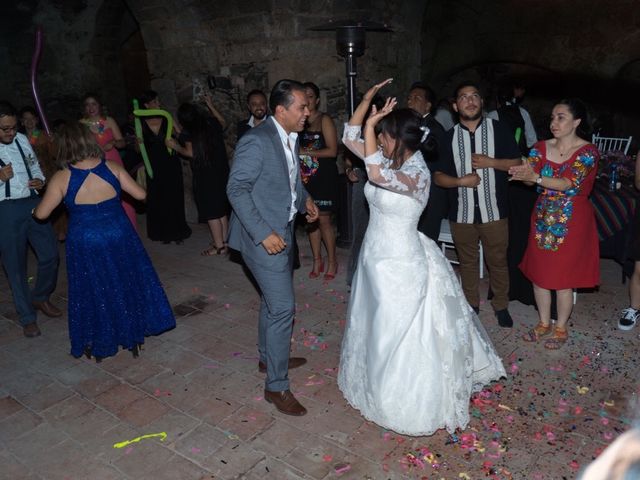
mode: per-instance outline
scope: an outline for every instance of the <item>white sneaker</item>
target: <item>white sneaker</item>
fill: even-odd
[[[627,331],[631,330],[635,327],[637,322],[640,317],[640,311],[630,307],[625,309],[621,311],[621,316],[618,322],[618,327],[620,330]]]

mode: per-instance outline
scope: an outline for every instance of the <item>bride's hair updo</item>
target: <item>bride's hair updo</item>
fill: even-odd
[[[394,168],[400,168],[404,162],[406,152],[408,151],[412,153],[418,150],[425,152],[429,152],[434,148],[432,135],[427,135],[423,142],[425,131],[421,127],[421,116],[413,110],[406,108],[394,110],[383,118],[378,125],[379,133],[385,133],[395,140],[396,144],[391,156]]]

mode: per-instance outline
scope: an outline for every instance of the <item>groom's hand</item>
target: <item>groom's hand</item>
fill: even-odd
[[[271,255],[273,255],[282,252],[286,247],[286,243],[282,237],[273,231],[268,237],[261,242],[266,251]]]

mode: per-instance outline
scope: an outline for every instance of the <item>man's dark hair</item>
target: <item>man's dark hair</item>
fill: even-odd
[[[249,103],[250,98],[255,95],[260,95],[267,99],[266,94],[261,90],[257,89],[253,89],[247,94],[246,98],[246,102]]]
[[[0,117],[6,116],[10,116],[17,117],[17,111],[15,107],[10,103],[7,101],[2,100],[4,101],[0,101]]]
[[[460,90],[466,87],[472,87],[476,89],[480,95],[481,98],[485,98],[484,97],[483,93],[480,87],[476,82],[470,81],[465,81],[458,84],[454,91],[454,100],[457,100]]]
[[[269,100],[269,107],[271,112],[275,114],[277,106],[281,105],[287,109],[294,101],[292,91],[297,90],[304,93],[305,89],[302,83],[294,80],[282,79],[277,82],[272,89]]]
[[[433,89],[421,81],[417,81],[412,84],[409,91],[416,89],[423,90],[425,95],[426,100],[432,104],[432,107],[435,107],[437,97]]]

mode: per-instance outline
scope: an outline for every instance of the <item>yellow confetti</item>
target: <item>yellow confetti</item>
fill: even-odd
[[[465,480],[471,480],[471,477],[466,473],[462,472],[460,473],[459,473],[458,477]]]
[[[506,405],[500,404],[498,406],[499,408],[504,409],[509,411],[513,411],[514,410],[510,407]]]
[[[577,392],[582,395],[586,394],[589,390],[589,388],[587,387],[581,387],[577,386]]]
[[[616,404],[615,403],[613,400],[609,400],[604,402],[604,405],[608,407],[612,407]]]
[[[122,448],[131,444],[139,442],[144,439],[158,437],[160,437],[160,441],[164,441],[167,436],[167,432],[161,432],[159,433],[142,435],[133,439],[113,444],[113,448]]]

